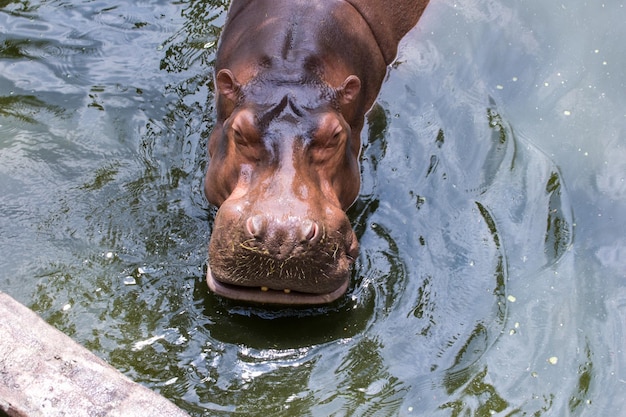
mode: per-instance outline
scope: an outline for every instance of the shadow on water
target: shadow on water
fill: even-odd
[[[289,349],[323,344],[329,342],[353,337],[363,331],[367,322],[363,318],[371,315],[374,306],[371,301],[363,305],[357,305],[349,295],[330,305],[321,307],[277,308],[241,305],[209,294],[207,284],[203,281],[196,287],[196,296],[204,301],[204,314],[214,320],[209,329],[211,337],[223,342],[253,347],[259,349]]]

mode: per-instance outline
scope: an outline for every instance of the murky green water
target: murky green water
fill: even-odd
[[[207,246],[214,212],[201,195],[207,135],[213,123],[211,65],[226,6],[199,2],[0,2],[0,290],[9,293],[127,375],[161,393],[195,416],[236,415],[333,416],[382,415],[471,416],[581,416],[624,415],[626,382],[626,285],[626,161],[626,57],[622,45],[626,7],[619,0],[604,4],[488,1],[456,3],[433,0],[418,29],[409,34],[369,121],[363,153],[363,185],[360,197],[349,213],[362,244],[348,297],[324,308],[271,310],[237,305],[209,295],[204,280]]]

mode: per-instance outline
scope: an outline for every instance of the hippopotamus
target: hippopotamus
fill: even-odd
[[[358,241],[345,212],[357,198],[360,186],[360,137],[366,113],[374,104],[389,66],[395,58],[400,40],[418,22],[429,0],[232,0],[220,39],[215,63],[216,121],[208,143],[209,162],[204,183],[206,199],[218,208],[209,245],[207,281],[210,290],[223,297],[253,303],[299,305],[327,304],[343,296],[349,285],[352,265],[358,253]]]

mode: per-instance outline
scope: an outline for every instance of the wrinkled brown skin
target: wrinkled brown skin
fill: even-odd
[[[364,116],[373,104],[386,74],[387,67],[395,58],[399,41],[419,20],[429,0],[322,0],[233,0],[221,38],[215,68],[217,121],[209,141],[210,161],[205,181],[205,193],[209,201],[219,207],[210,242],[207,281],[211,290],[225,297],[248,302],[291,305],[328,303],[342,296],[348,287],[351,266],[358,252],[358,243],[345,212],[357,197],[360,185],[359,152]]]

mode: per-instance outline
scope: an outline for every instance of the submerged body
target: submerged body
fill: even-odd
[[[210,290],[231,299],[274,304],[315,304],[331,302],[344,294],[349,284],[350,269],[358,251],[358,243],[345,212],[357,197],[360,185],[359,154],[364,115],[374,103],[389,65],[395,57],[399,41],[419,20],[429,0],[367,1],[328,0],[316,2],[305,0],[267,0],[241,1],[233,0],[221,38],[216,61],[217,122],[209,140],[210,161],[205,181],[205,193],[209,201],[219,207],[209,247],[209,268],[207,278]]]

